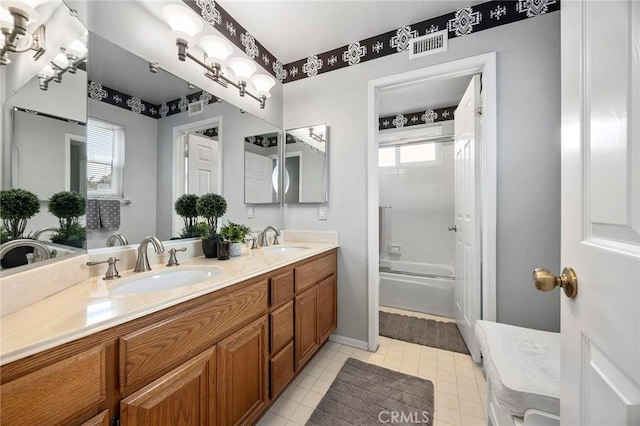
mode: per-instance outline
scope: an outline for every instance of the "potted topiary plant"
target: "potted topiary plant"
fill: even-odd
[[[85,199],[81,194],[71,191],[62,191],[52,195],[49,201],[48,211],[58,218],[60,226],[58,230],[51,236],[51,241],[57,243],[81,248],[84,246],[86,238],[86,228],[79,223],[79,217],[84,215],[86,211],[86,204]]]
[[[174,206],[176,213],[183,218],[184,226],[180,234],[179,238],[186,238],[201,237],[203,236],[202,232],[203,230],[202,223],[198,223],[198,215],[196,207],[196,204],[199,197],[194,194],[184,194],[175,201]]]
[[[250,228],[246,226],[241,224],[237,224],[230,221],[221,227],[220,231],[220,235],[226,240],[230,241],[230,250],[229,254],[231,257],[240,256],[241,252],[242,243],[247,235],[251,232]]]
[[[217,244],[223,240],[217,232],[217,225],[218,219],[224,215],[227,208],[227,204],[225,198],[219,194],[211,193],[207,193],[199,197],[196,204],[196,211],[199,216],[205,219],[207,226],[207,234],[202,236],[202,246],[205,257],[210,258],[217,257]]]
[[[0,191],[0,215],[3,225],[3,230],[0,234],[1,242],[25,238],[24,234],[28,220],[40,211],[40,203],[37,196],[32,192],[22,189],[9,189]],[[3,257],[0,262],[1,268],[10,268],[24,265],[28,263],[26,254],[33,253],[33,247],[20,246],[8,251]]]

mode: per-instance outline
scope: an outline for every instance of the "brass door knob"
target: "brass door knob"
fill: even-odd
[[[557,286],[563,288],[566,295],[570,298],[575,298],[578,290],[578,281],[574,270],[569,267],[565,267],[562,272],[562,276],[555,276],[552,272],[547,269],[535,269],[533,273],[533,280],[537,289],[541,291],[551,291]]]

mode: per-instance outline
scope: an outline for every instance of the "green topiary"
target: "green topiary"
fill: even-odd
[[[29,191],[21,189],[0,190],[0,217],[3,221],[3,225],[5,229],[9,234],[11,239],[16,239],[23,238],[23,234],[27,224],[27,220],[40,211],[40,203],[36,195]]]
[[[197,228],[197,222],[198,214],[196,209],[196,205],[198,198],[198,196],[194,194],[184,194],[175,201],[174,206],[176,213],[183,218],[184,226],[180,236],[182,238],[188,238],[202,236],[200,231]]]
[[[220,195],[212,193],[208,193],[199,197],[196,204],[196,208],[198,215],[204,218],[207,222],[207,235],[202,238],[214,238],[218,237],[217,230],[217,224],[218,218],[222,217],[225,213],[227,208],[227,204],[225,198]]]
[[[236,243],[243,242],[244,238],[251,232],[250,228],[246,226],[241,224],[237,224],[230,221],[221,227],[220,231],[220,235],[226,240]]]
[[[59,219],[60,229],[52,236],[51,241],[64,244],[70,241],[74,241],[73,245],[79,245],[78,241],[86,239],[86,230],[79,222],[78,218],[86,213],[86,204],[85,199],[81,194],[71,191],[62,191],[52,195],[49,201],[49,205],[48,210]]]

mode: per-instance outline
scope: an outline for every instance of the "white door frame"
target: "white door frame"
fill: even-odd
[[[218,176],[220,192],[222,194],[224,189],[223,182],[223,153],[224,145],[222,140],[223,116],[217,116],[206,119],[197,121],[174,127],[172,135],[173,146],[172,159],[172,171],[173,177],[172,182],[172,188],[173,200],[184,194],[185,180],[185,165],[184,160],[185,144],[181,137],[187,131],[205,129],[215,124],[218,129]],[[175,229],[176,223],[176,214],[175,209],[172,209],[172,236],[178,236],[179,229]]]
[[[481,170],[481,189],[482,279],[482,319],[496,321],[496,240],[497,142],[496,52],[484,54],[368,81],[368,135],[367,154],[368,190],[367,221],[369,229],[377,229],[379,196],[378,161],[378,92],[381,90],[427,80],[476,74],[482,73],[483,90],[482,88],[483,116],[481,158],[477,159]],[[368,349],[373,352],[378,348],[379,276],[379,237],[369,234],[367,240],[368,262]]]

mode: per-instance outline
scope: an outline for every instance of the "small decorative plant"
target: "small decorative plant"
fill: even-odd
[[[82,247],[86,238],[86,230],[79,222],[79,217],[84,215],[86,211],[86,204],[85,199],[80,193],[69,191],[62,191],[52,195],[49,201],[49,211],[58,218],[60,226],[58,230],[51,238],[52,242],[80,247]]]
[[[36,195],[28,190],[21,189],[0,190],[0,217],[3,223],[3,227],[8,235],[8,239],[13,240],[23,238],[28,219],[34,216],[40,209],[40,203]]]
[[[198,215],[206,220],[207,228],[207,233],[202,237],[208,239],[214,239],[219,238],[217,231],[217,227],[218,219],[226,213],[227,203],[224,197],[218,194],[212,193],[208,193],[199,197],[196,203],[196,210]]]
[[[222,226],[220,230],[220,234],[224,239],[229,241],[233,243],[239,243],[243,242],[246,236],[251,232],[250,228],[246,226],[241,224],[237,224],[230,221],[228,223]]]
[[[198,223],[198,215],[196,205],[199,197],[194,194],[184,194],[178,198],[174,204],[174,207],[177,214],[183,218],[184,226],[180,235],[180,238],[186,238],[199,237],[203,236],[203,229],[206,234],[206,224],[202,223]]]

